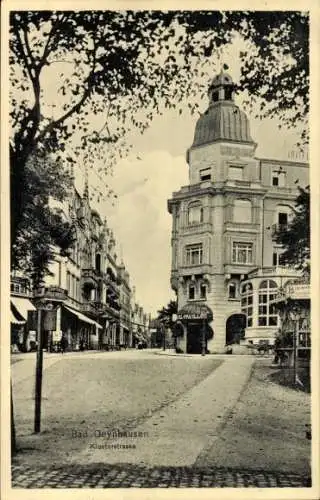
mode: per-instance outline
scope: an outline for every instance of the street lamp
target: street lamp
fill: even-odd
[[[299,333],[299,325],[300,313],[298,309],[294,308],[289,312],[290,318],[293,321],[295,326],[293,334],[293,374],[294,384],[296,383],[297,377],[297,340]]]

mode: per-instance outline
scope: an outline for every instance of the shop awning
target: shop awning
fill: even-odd
[[[181,321],[189,321],[206,320],[210,323],[213,319],[213,314],[211,309],[205,304],[192,302],[185,305],[178,311],[177,315],[177,319]]]
[[[73,314],[80,320],[89,324],[95,325],[97,328],[101,329],[102,327],[100,324],[88,317],[78,311],[66,306],[64,306],[69,312]]]
[[[11,322],[12,324],[21,325],[27,323],[24,320],[20,319],[17,318],[12,310],[11,311]]]
[[[33,305],[29,299],[20,297],[11,297],[11,302],[18,312],[23,318],[26,322],[28,318],[28,311],[35,311],[36,307]]]

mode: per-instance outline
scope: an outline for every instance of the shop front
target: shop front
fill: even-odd
[[[176,335],[176,348],[184,352],[192,354],[200,354],[204,355],[208,353],[207,346],[208,340],[212,339],[214,334],[210,324],[213,320],[213,314],[211,309],[206,305],[202,303],[197,303],[193,302],[187,304],[180,309],[177,314],[175,329],[176,333],[180,331],[180,335]]]

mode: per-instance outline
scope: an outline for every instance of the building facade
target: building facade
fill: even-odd
[[[256,158],[255,153],[257,145],[251,137],[248,117],[234,102],[234,85],[230,75],[222,72],[213,79],[209,89],[209,108],[197,121],[193,143],[186,154],[189,167],[189,184],[173,194],[168,203],[168,209],[172,216],[172,261],[171,284],[177,295],[181,332],[179,340],[182,349],[189,352],[201,352],[204,337],[211,352],[220,352],[228,344],[241,341],[257,343],[263,340],[272,343],[279,324],[279,317],[270,303],[279,289],[289,280],[298,277],[297,271],[281,265],[281,247],[275,243],[276,231],[285,229],[292,216],[298,185],[305,186],[309,184],[308,163]],[[203,325],[200,317],[213,316],[211,324]],[[214,331],[210,335],[210,326]]]
[[[123,263],[118,264],[114,234],[108,226],[106,220],[102,220],[98,212],[90,207],[87,181],[82,197],[74,186],[69,197],[63,204],[51,200],[52,205],[59,209],[64,220],[72,224],[74,236],[74,242],[67,256],[62,256],[58,248],[53,250],[55,257],[41,286],[35,290],[26,278],[12,274],[11,281],[11,322],[12,344],[20,346],[21,350],[28,350],[37,343],[38,317],[41,324],[43,347],[49,350],[57,349],[63,336],[69,350],[98,349],[118,349],[124,346],[132,347],[131,302],[130,276]]]

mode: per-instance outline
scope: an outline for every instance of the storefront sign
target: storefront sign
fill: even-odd
[[[193,313],[187,313],[182,312],[177,314],[177,320],[196,320],[207,319],[207,312]]]
[[[29,337],[29,341],[34,342],[36,341],[36,331],[32,330],[30,330],[28,336]]]
[[[62,331],[53,331],[52,334],[52,341],[55,342],[59,342],[61,339],[62,335]]]

